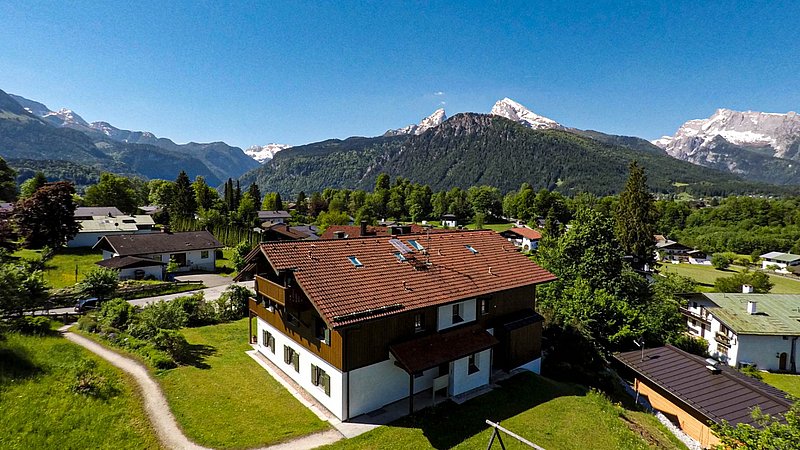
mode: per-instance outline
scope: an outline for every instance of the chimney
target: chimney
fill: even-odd
[[[753,315],[757,314],[757,302],[752,300],[747,302],[747,310],[748,314]]]
[[[367,221],[365,220],[361,220],[360,225],[360,235],[361,237],[366,236],[367,232]]]
[[[747,294],[753,293],[754,291],[753,285],[745,284],[743,285],[742,286],[742,293]]]

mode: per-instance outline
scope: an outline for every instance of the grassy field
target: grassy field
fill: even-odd
[[[219,274],[225,276],[230,276],[232,277],[236,275],[232,260],[233,252],[233,248],[226,247],[222,249],[223,257],[216,259],[216,268]]]
[[[459,406],[449,402],[421,412],[412,418],[405,418],[352,439],[344,440],[324,448],[329,449],[361,449],[486,448],[492,432],[483,420],[502,421],[502,425],[548,450],[587,448],[599,450],[608,449],[642,449],[651,448],[672,449],[685,448],[653,416],[646,413],[627,410],[615,404],[596,392],[588,392],[576,386],[557,382],[532,374],[522,374],[502,383],[503,387]],[[502,436],[508,449],[529,449],[508,436]]]
[[[248,326],[246,318],[232,323],[184,329],[183,333],[200,357],[195,364],[181,367],[163,372],[156,376],[166,395],[171,408],[181,426],[187,435],[201,445],[216,448],[241,448],[267,445],[329,428],[328,424],[319,420],[312,412],[303,406],[284,388],[243,352],[251,349],[247,342]]]
[[[123,374],[82,348],[59,337],[32,337],[10,334],[0,345],[0,428],[0,449],[81,448],[135,449],[160,448],[157,439],[146,418],[140,397]],[[75,362],[84,358],[97,360],[99,374],[112,381],[118,392],[106,399],[89,397],[69,391],[69,385],[75,378],[74,370]]]
[[[762,372],[763,381],[796,397],[800,398],[800,375],[792,374],[781,374]]]
[[[741,267],[733,266],[725,270],[717,270],[712,266],[708,266],[688,264],[662,264],[660,270],[666,273],[675,273],[695,279],[699,284],[699,290],[703,292],[712,292],[715,280],[720,277],[727,277],[743,270]],[[800,294],[800,281],[776,275],[768,275],[774,286],[770,292],[782,294]]]
[[[506,231],[515,225],[511,223],[502,223],[500,224],[484,224],[482,229],[487,230],[492,230],[498,232]],[[472,230],[476,229],[476,226],[473,222],[464,226],[468,229]]]
[[[63,248],[58,250],[51,260],[48,261],[45,267],[45,279],[53,289],[57,289],[73,285],[76,281],[76,265],[78,269],[78,282],[82,280],[86,272],[95,266],[95,262],[102,260],[102,253],[84,248]],[[21,249],[15,252],[12,256],[33,259],[39,257],[40,250]]]

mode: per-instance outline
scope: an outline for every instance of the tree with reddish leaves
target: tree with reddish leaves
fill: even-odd
[[[55,248],[61,247],[76,235],[80,228],[74,217],[76,206],[73,197],[75,190],[71,182],[63,182],[48,183],[41,187],[30,197],[19,201],[14,207],[14,218],[19,234],[29,248],[40,248],[45,245]]]

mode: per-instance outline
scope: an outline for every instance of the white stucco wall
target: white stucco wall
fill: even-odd
[[[461,305],[460,310],[460,314],[463,321],[457,323],[453,323],[452,308],[455,303],[445,305],[438,308],[437,319],[437,332],[457,325],[460,325],[471,322],[476,320],[477,309],[476,308],[476,299],[469,299],[469,300],[458,302]]]
[[[143,270],[145,273],[144,277],[146,278],[151,275],[157,280],[162,280],[163,266],[158,265],[156,266],[144,267],[125,269],[121,269],[119,273],[119,279],[122,280],[130,279],[134,279],[136,270]]]
[[[322,359],[310,352],[263,320],[257,317],[257,350],[273,363],[338,418],[344,420],[344,393],[343,373]],[[314,386],[311,381],[311,367],[312,363],[326,372],[330,377],[330,396],[326,395],[321,386]],[[284,362],[284,345],[291,347],[299,354],[299,372],[295,371],[293,365]],[[263,339],[263,330],[269,331],[275,339],[275,354],[269,348],[264,346]],[[368,383],[377,384],[378,379],[370,379]]]
[[[755,363],[759,369],[773,370],[775,371],[779,370],[779,357],[780,353],[786,353],[786,370],[791,370],[791,349],[792,337],[788,335],[786,340],[783,336],[772,336],[743,335],[739,336],[737,360],[728,362],[732,365],[739,363]],[[800,360],[797,359],[800,354],[797,348],[795,350],[795,358],[798,366],[800,366]],[[800,346],[800,337],[796,343],[796,347]]]
[[[390,356],[388,360],[349,372],[350,398],[350,417],[354,417],[380,408],[385,405],[408,397],[409,387],[409,374],[394,364],[394,358]],[[438,368],[434,368],[424,372],[422,376],[414,379],[414,389],[415,393],[431,388],[434,378],[438,373]]]
[[[450,394],[454,396],[488,384],[491,371],[491,348],[477,354],[477,365],[480,370],[472,374],[468,374],[468,357],[462,358],[451,363],[450,377]]]

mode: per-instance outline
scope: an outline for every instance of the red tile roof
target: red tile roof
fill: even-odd
[[[539,240],[543,237],[539,231],[528,228],[520,227],[512,227],[509,231],[521,236],[522,236],[531,240]]]
[[[443,304],[510,289],[553,281],[556,277],[521,254],[505,239],[493,231],[486,230],[398,236],[400,240],[410,247],[409,240],[415,240],[424,246],[427,254],[417,251],[407,254],[408,262],[401,262],[395,255],[398,251],[390,242],[390,237],[359,238],[355,239],[261,243],[260,250],[275,270],[292,270],[298,283],[328,323],[336,327],[394,313]],[[357,267],[349,260],[350,255],[356,257],[363,266]],[[252,252],[247,262],[254,262],[257,252]],[[473,253],[467,246],[471,246],[478,253]]]

